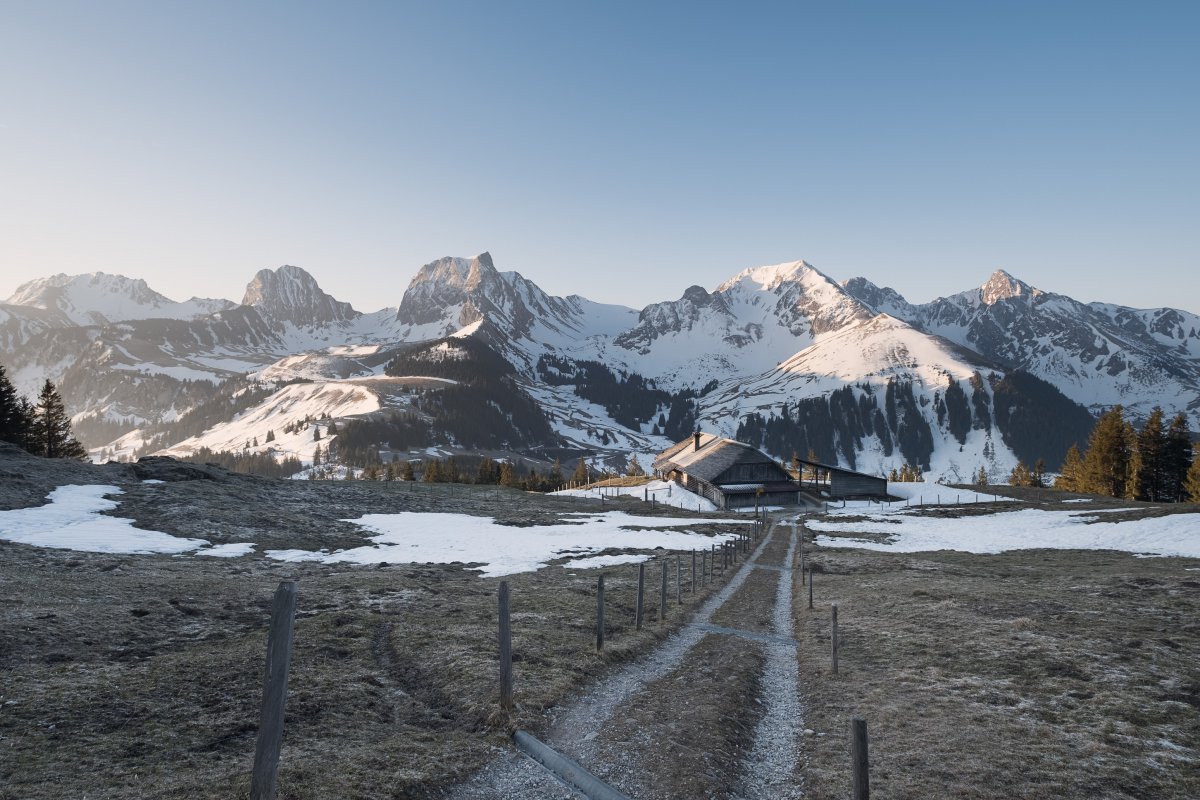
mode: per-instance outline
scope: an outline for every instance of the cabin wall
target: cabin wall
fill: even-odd
[[[831,471],[830,496],[835,498],[869,496],[883,496],[887,494],[887,483],[886,479],[862,474]]]

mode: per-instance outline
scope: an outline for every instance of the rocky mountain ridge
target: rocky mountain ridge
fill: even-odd
[[[692,285],[677,299],[635,309],[549,295],[519,273],[498,271],[488,252],[472,258],[443,258],[421,267],[396,306],[364,315],[322,291],[314,278],[298,266],[261,271],[249,282],[242,304],[206,300],[216,310],[184,316],[182,308],[138,281],[112,276],[62,276],[26,284],[0,310],[0,354],[22,392],[46,376],[60,383],[78,422],[95,423],[90,441],[120,452],[115,440],[139,441],[138,430],[186,415],[217,380],[280,386],[289,381],[357,381],[358,385],[322,397],[376,393],[375,415],[415,408],[404,399],[437,386],[410,374],[400,383],[379,380],[396,354],[458,336],[483,342],[514,369],[504,385],[536,402],[558,438],[543,445],[611,454],[656,451],[685,423],[736,435],[750,417],[782,425],[808,401],[849,389],[857,402],[886,412],[886,390],[904,389],[922,426],[920,460],[927,469],[962,478],[979,461],[1001,472],[1015,462],[1012,428],[995,427],[996,383],[1015,369],[1038,377],[1081,405],[1096,410],[1121,402],[1143,415],[1154,405],[1200,415],[1200,317],[1175,309],[1138,310],[1110,304],[1086,304],[1039,290],[1000,270],[979,288],[916,306],[894,290],[857,278],[839,284],[804,261],[742,270],[712,290]],[[898,425],[841,431],[822,456],[878,471],[900,462]],[[971,433],[950,429],[945,404],[961,392],[976,398]],[[775,437],[775,454],[782,457],[788,439]],[[270,414],[250,415],[268,425]]]

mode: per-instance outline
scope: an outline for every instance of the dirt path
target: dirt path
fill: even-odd
[[[801,727],[797,659],[791,616],[795,538],[790,528],[775,526],[722,589],[699,608],[692,621],[649,654],[552,712],[543,740],[619,790],[638,799],[685,797],[791,798],[800,796],[796,775],[797,730]],[[568,798],[577,796],[530,760],[511,750],[448,795],[453,798],[516,796],[532,798]]]

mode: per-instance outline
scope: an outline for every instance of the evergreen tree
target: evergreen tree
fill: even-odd
[[[318,444],[315,449],[313,455],[312,463],[313,467],[321,466],[322,460],[322,453],[321,446]]]
[[[1010,474],[1008,479],[1009,485],[1014,486],[1027,487],[1033,485],[1033,479],[1032,474],[1027,466],[1021,461],[1019,461]]]
[[[627,470],[627,475],[631,477],[641,477],[645,475],[645,471],[640,464],[635,453],[631,458]]]
[[[1195,503],[1200,503],[1200,458],[1195,458],[1192,463],[1186,475],[1183,487],[1188,501]]]
[[[981,464],[974,478],[975,485],[980,486],[985,486],[989,485],[989,479],[987,471],[984,465]]]
[[[415,472],[411,461],[405,460],[401,467],[400,476],[402,480],[409,481],[415,481]]]
[[[1046,470],[1045,459],[1039,458],[1035,464],[1031,476],[1032,486],[1039,488],[1045,487],[1046,483],[1045,474]]]
[[[6,375],[4,367],[0,364],[0,441],[4,441],[24,447],[28,440],[31,421],[27,408],[27,403],[18,394]]]
[[[1083,492],[1083,459],[1077,446],[1071,445],[1067,452],[1059,474],[1054,482],[1053,488],[1060,491],[1075,492]]]
[[[572,481],[577,484],[587,484],[589,481],[589,474],[588,467],[583,457],[580,457],[578,461],[572,477]]]
[[[321,438],[321,432],[319,426],[313,425],[313,440],[318,442]]]
[[[441,463],[438,459],[430,459],[424,463],[423,474],[423,481],[428,483],[443,482]]]
[[[1160,501],[1165,499],[1165,457],[1167,446],[1167,434],[1164,425],[1162,408],[1156,406],[1136,437],[1136,457],[1133,468],[1134,496],[1137,500]]]
[[[557,457],[552,466],[550,473],[549,478],[553,485],[553,489],[556,490],[562,486],[564,482],[561,460]]]
[[[1187,500],[1187,493],[1184,487],[1189,468],[1193,460],[1193,449],[1187,415],[1181,412],[1172,421],[1167,431],[1163,459],[1163,499],[1170,502],[1182,502]]]
[[[499,481],[501,485],[512,488],[519,488],[520,484],[520,480],[514,467],[511,463],[504,461],[500,466]]]
[[[81,459],[86,458],[87,452],[80,443],[74,439],[62,399],[53,383],[47,379],[44,384],[33,412],[32,424],[30,430],[32,447],[30,452],[49,458],[62,458]]]
[[[1131,427],[1124,419],[1122,406],[1118,405],[1100,417],[1089,438],[1088,448],[1083,460],[1083,491],[1119,498],[1125,498],[1133,485],[1131,480],[1135,447],[1135,435]]]
[[[270,431],[269,429],[265,438],[265,442],[268,443],[275,441],[275,435],[272,428]]]

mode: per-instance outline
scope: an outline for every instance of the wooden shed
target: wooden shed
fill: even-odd
[[[757,504],[772,506],[799,504],[798,484],[783,467],[762,451],[744,443],[710,434],[698,432],[660,454],[653,464],[654,471],[661,479],[674,481],[688,490],[705,497],[721,508],[738,508],[753,507]]]
[[[837,466],[801,459],[792,459],[800,467],[800,481],[799,488],[814,495],[828,497],[832,499],[859,498],[882,498],[887,496],[887,478],[857,472]]]

